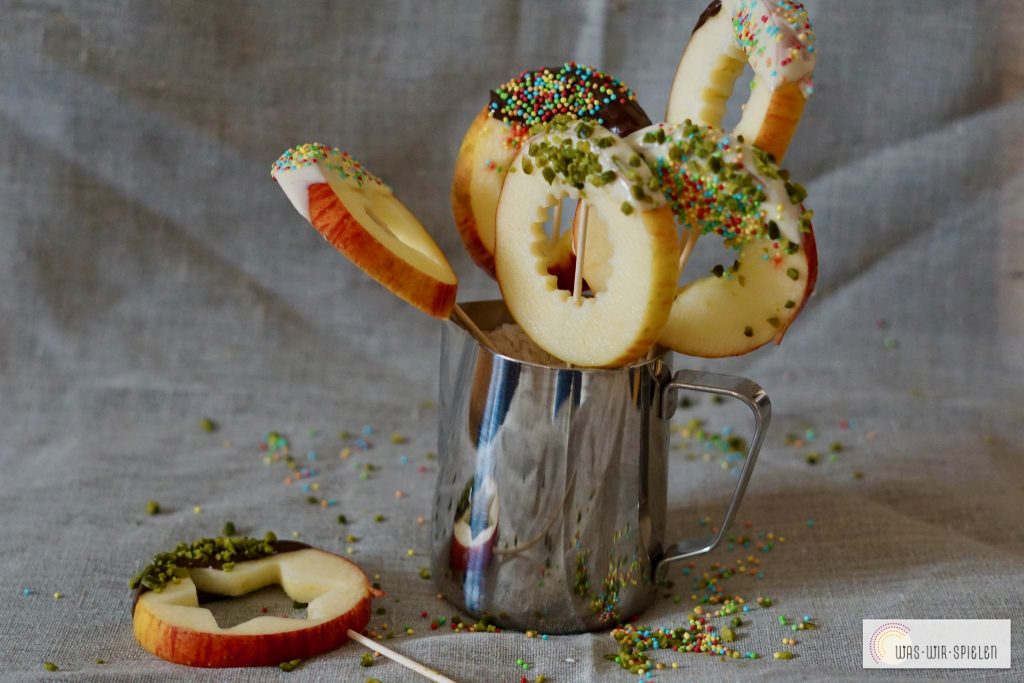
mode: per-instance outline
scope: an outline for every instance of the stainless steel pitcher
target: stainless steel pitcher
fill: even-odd
[[[445,598],[477,617],[490,616],[497,626],[566,634],[610,627],[650,606],[657,594],[657,583],[669,563],[709,552],[719,544],[736,514],[770,420],[770,402],[761,387],[744,378],[684,370],[672,375],[670,351],[619,369],[564,369],[522,362],[484,348],[457,322],[448,322],[443,330],[440,372],[439,470],[432,520],[432,575]],[[666,506],[670,425],[679,387],[743,400],[753,413],[755,429],[735,489],[717,533],[704,538],[666,539]],[[468,315],[486,332],[512,320],[501,300],[462,304]]]

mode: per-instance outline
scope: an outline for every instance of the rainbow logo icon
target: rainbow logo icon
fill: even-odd
[[[914,644],[910,636],[911,629],[903,623],[897,622],[888,622],[875,629],[869,640],[869,653],[876,664],[883,664],[891,666],[901,665],[906,661],[906,657],[897,654],[901,649],[910,647]]]

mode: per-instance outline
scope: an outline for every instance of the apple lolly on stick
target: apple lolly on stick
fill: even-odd
[[[424,227],[383,181],[346,153],[319,143],[307,143],[288,150],[272,165],[271,174],[299,213],[334,247],[365,272],[399,297],[427,314],[444,320],[454,314],[482,344],[489,345],[486,337],[456,303],[457,278],[445,256]]]

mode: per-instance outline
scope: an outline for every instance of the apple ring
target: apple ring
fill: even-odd
[[[801,205],[807,192],[761,150],[716,129],[689,124],[657,124],[634,134],[626,140],[641,153],[661,183],[663,191],[678,221],[701,234],[718,233],[727,248],[738,251],[732,266],[717,265],[708,276],[689,283],[679,290],[658,342],[678,352],[698,357],[717,357],[743,355],[773,340],[779,342],[813,291],[817,275],[817,256],[811,220],[814,213]],[[594,291],[604,290],[610,269],[605,256],[609,250],[606,226],[590,218],[583,274]]]
[[[461,144],[457,158],[451,196],[455,222],[464,244],[474,262],[491,276],[495,276],[494,251],[496,206],[506,173],[532,126],[544,123],[559,115],[592,120],[622,137],[650,124],[650,120],[637,102],[634,93],[620,81],[591,67],[568,62],[562,66],[523,72],[491,93],[490,101],[474,119]]]
[[[377,594],[360,568],[345,558],[293,541],[263,540],[239,537],[218,538],[179,545],[175,551],[158,555],[131,584],[137,589],[133,612],[133,631],[140,645],[149,652],[173,663],[204,667],[273,666],[285,662],[312,657],[334,649],[348,641],[347,630],[361,631],[370,622],[372,597]],[[229,628],[220,628],[210,610],[200,606],[199,593],[232,596],[240,596],[277,583],[293,600],[308,603],[305,619],[259,616]]]
[[[309,143],[289,149],[273,165],[271,173],[298,212],[333,246],[369,275],[404,300],[434,317],[448,318],[454,308],[457,286],[457,277],[440,249],[417,219],[381,180],[346,153],[318,143]]]
[[[721,126],[735,81],[748,62],[754,73],[750,96],[744,108],[741,120],[733,131],[781,162],[799,121],[807,98],[813,90],[812,76],[815,62],[814,47],[815,37],[806,9],[797,0],[713,0],[701,15],[680,60],[669,97],[666,121],[679,124],[688,119],[700,125]]]
[[[674,295],[680,246],[671,213],[651,171],[627,143],[603,127],[590,122],[556,119],[542,134],[528,140],[515,159],[499,197],[495,251],[498,282],[509,311],[521,328],[542,348],[562,360],[581,366],[613,367],[639,358],[655,341],[668,315]],[[606,290],[577,304],[569,292],[557,288],[555,277],[547,273],[545,259],[550,241],[542,228],[548,209],[567,196],[573,199],[585,198],[594,216],[603,217],[615,267],[608,279]]]

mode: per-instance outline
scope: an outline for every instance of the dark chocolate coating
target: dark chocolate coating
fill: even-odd
[[[713,0],[703,11],[699,17],[698,20],[691,33],[694,33],[704,25],[707,20],[715,16],[720,12],[722,7],[721,0]]]
[[[653,123],[635,98],[627,99],[624,103],[617,100],[607,103],[602,103],[595,113],[587,115],[581,118],[595,121],[602,120],[601,125],[620,137],[624,137]],[[506,112],[497,113],[504,104],[504,100],[500,97],[497,90],[491,90],[488,110],[492,115],[500,119],[507,117],[509,121],[513,121],[527,125],[526,117],[522,116],[511,115]],[[614,88],[624,87],[620,82],[617,86],[611,77],[602,74],[604,78],[604,84]],[[557,66],[547,69],[555,74],[564,67]],[[544,71],[544,69],[538,69],[535,73]]]

